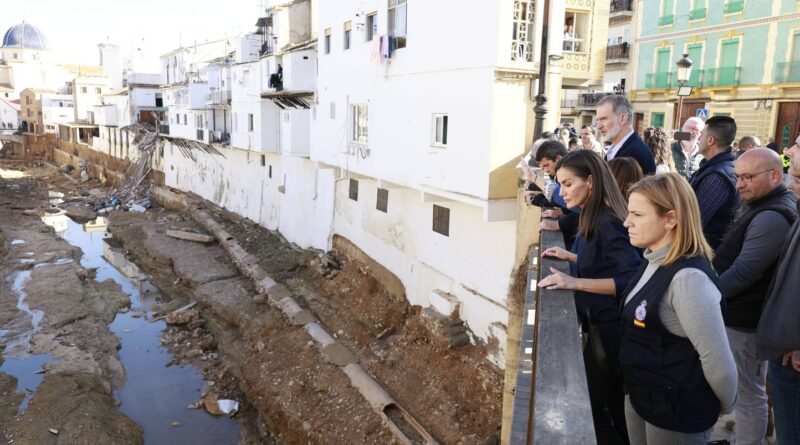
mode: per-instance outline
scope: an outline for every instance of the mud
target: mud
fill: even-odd
[[[77,264],[81,254],[24,211],[48,205],[49,187],[61,191],[70,216],[88,219],[97,216],[80,201],[91,198],[95,183],[76,187],[48,168],[28,167],[35,179],[14,179],[16,188],[8,189],[10,181],[0,181],[2,198],[15,203],[13,213],[0,208],[4,278],[26,269],[34,278],[25,288],[31,308],[44,311],[40,330],[31,337],[31,350],[53,357],[24,414],[16,415],[26,393],[18,391],[15,377],[0,373],[0,439],[17,443],[141,443],[145,433],[119,409],[120,389],[132,377],[134,370],[125,371],[118,349],[125,330],[121,323],[134,317],[161,317],[196,300],[197,306],[186,319],[161,331],[160,345],[173,357],[158,367],[192,366],[209,382],[192,406],[202,411],[201,396],[240,400],[240,443],[389,444],[398,442],[385,421],[352,385],[340,367],[321,354],[306,331],[286,320],[280,311],[267,304],[217,243],[209,245],[167,237],[167,229],[205,232],[188,214],[155,206],[145,213],[113,212],[108,216],[114,254],[133,262],[159,295],[146,310],[134,307],[114,281],[97,282],[92,266]],[[502,374],[486,360],[483,348],[471,345],[451,348],[435,339],[422,320],[420,308],[407,306],[400,281],[351,247],[335,250],[323,268],[316,252],[296,248],[274,233],[211,206],[207,207],[273,279],[288,286],[300,304],[314,314],[322,324],[388,392],[442,444],[498,444],[501,410]],[[4,283],[0,295],[0,326],[14,326],[20,316],[10,283]],[[35,265],[70,258],[72,263],[39,267]],[[10,245],[14,239],[25,239],[26,245]],[[57,437],[49,428],[59,429]]]

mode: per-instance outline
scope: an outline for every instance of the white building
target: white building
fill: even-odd
[[[53,62],[53,56],[44,33],[33,25],[24,21],[7,30],[3,36],[2,46],[0,46],[0,97],[14,99],[18,99],[22,91],[27,88],[40,88],[56,90],[60,92],[67,92],[67,83],[71,78],[70,73],[64,67],[57,65]]]
[[[74,101],[72,96],[67,94],[47,93],[41,94],[42,124],[45,133],[55,134],[58,132],[59,124],[71,122],[74,116],[73,110],[74,108]]]
[[[93,109],[93,107],[102,103],[102,95],[109,91],[108,83],[109,79],[105,76],[96,76],[82,75],[73,79],[72,84],[72,91],[74,103],[74,109],[73,122],[80,124],[88,124],[90,120],[90,114]]]
[[[123,158],[130,158],[130,135],[120,129],[135,123],[148,123],[155,126],[160,124],[159,116],[166,112],[161,96],[160,85],[161,74],[138,73],[131,72],[126,74],[126,87],[112,90],[102,96],[101,103],[92,107],[89,122],[98,126],[99,134],[93,138],[92,147],[96,150]]]
[[[21,108],[19,99],[11,100],[0,97],[0,130],[16,130],[19,126],[20,118],[19,114]]]

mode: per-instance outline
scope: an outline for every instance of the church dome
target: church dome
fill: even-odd
[[[38,28],[23,21],[23,22],[8,29],[3,37],[2,48],[19,48],[45,50],[49,49],[46,37]]]

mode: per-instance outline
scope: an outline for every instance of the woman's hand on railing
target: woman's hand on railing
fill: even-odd
[[[549,210],[544,210],[541,215],[542,218],[550,218],[559,219],[563,217],[564,213],[559,209],[547,209]]]
[[[541,254],[545,257],[549,257],[567,261],[573,263],[577,263],[577,255],[571,252],[560,247],[549,247]]]
[[[538,286],[544,288],[551,290],[562,289],[573,290],[577,289],[578,279],[559,271],[552,267],[550,268],[551,274],[545,277],[539,282]]]

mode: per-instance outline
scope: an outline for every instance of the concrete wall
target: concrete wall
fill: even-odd
[[[220,148],[225,158],[198,153],[196,163],[182,156],[179,151],[168,145],[165,149],[165,184],[177,189],[194,193],[225,208],[248,218],[272,230],[279,230],[288,240],[301,246],[327,250],[330,246],[333,211],[333,169],[316,169],[315,163],[306,159],[277,154],[261,154],[244,150]]]

